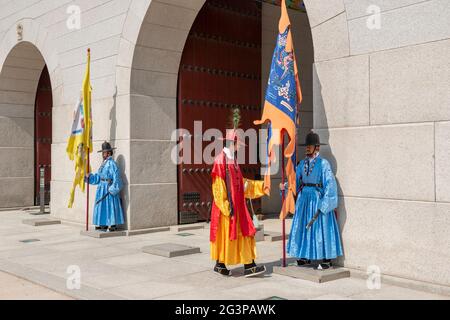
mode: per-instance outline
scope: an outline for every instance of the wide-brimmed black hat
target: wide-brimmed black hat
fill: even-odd
[[[306,137],[305,142],[304,144],[300,144],[300,146],[305,146],[314,145],[312,146],[327,145],[320,142],[320,138],[319,135],[313,132],[310,132]]]
[[[102,150],[99,150],[98,153],[108,152],[111,151],[111,152],[116,149],[118,148],[112,148],[110,143],[106,141],[102,144]]]

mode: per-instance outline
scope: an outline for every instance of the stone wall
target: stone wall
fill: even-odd
[[[379,266],[382,273],[450,286],[450,273],[445,264],[449,259],[450,236],[443,229],[450,224],[450,207],[445,183],[449,158],[448,133],[450,90],[450,19],[450,2],[443,0],[420,1],[416,0],[381,1],[340,0],[327,2],[330,9],[325,12],[317,7],[324,5],[325,1],[306,1],[311,23],[315,52],[314,85],[314,129],[331,145],[323,150],[324,156],[330,159],[339,183],[340,202],[339,213],[345,252],[344,265],[364,270],[371,265]],[[367,27],[369,5],[378,5],[381,10],[381,28],[372,30]],[[330,44],[322,39],[335,39]]]
[[[73,164],[68,160],[65,150],[72,121],[71,115],[80,91],[85,68],[87,47],[92,49],[92,63],[91,67],[93,95],[94,146],[97,151],[104,140],[110,140],[119,149],[116,156],[123,168],[125,182],[129,170],[125,165],[129,156],[129,143],[124,142],[129,136],[127,120],[120,118],[130,103],[117,96],[116,81],[116,73],[124,24],[131,5],[131,0],[121,0],[37,1],[30,0],[26,1],[1,1],[0,28],[1,50],[0,61],[10,56],[10,49],[18,43],[16,31],[17,24],[23,24],[23,39],[20,43],[31,44],[42,56],[42,61],[48,66],[52,84],[53,96],[53,125],[51,203],[52,214],[65,220],[80,223],[84,221],[85,195],[77,191],[74,209],[67,209],[68,197],[73,178]],[[66,11],[70,5],[77,5],[81,10],[81,29],[69,29],[66,24],[71,14]],[[92,156],[92,167],[98,169],[101,159],[95,151]],[[35,88],[30,94],[34,97],[29,105],[34,105]],[[21,85],[17,84],[13,90],[21,91]],[[3,67],[1,77],[8,70]],[[91,197],[95,195],[95,188],[92,188]],[[128,188],[127,184],[124,192],[126,196]],[[32,148],[32,136],[30,142]],[[27,205],[33,204],[27,201]]]

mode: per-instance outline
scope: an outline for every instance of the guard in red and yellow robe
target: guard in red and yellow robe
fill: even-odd
[[[231,271],[225,266],[230,265],[244,264],[244,273],[246,277],[256,276],[265,272],[266,270],[265,266],[258,266],[255,264],[256,254],[256,242],[254,237],[256,232],[252,219],[245,202],[245,198],[250,199],[255,199],[264,196],[263,181],[256,181],[244,179],[236,159],[235,152],[239,143],[235,135],[232,134],[227,136],[227,146],[223,150],[215,159],[212,172],[212,190],[214,199],[211,214],[210,237],[211,258],[217,262],[214,271],[224,275],[231,275]]]

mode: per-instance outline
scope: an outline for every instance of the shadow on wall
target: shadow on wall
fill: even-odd
[[[322,143],[326,143],[328,146],[322,146],[321,151],[321,155],[329,161],[335,176],[338,174],[338,164],[332,150],[332,147],[329,143],[330,134],[329,134],[327,117],[322,96],[322,86],[316,68],[313,68],[314,78],[314,91],[317,96],[314,97],[314,114],[321,117],[321,128],[316,128],[316,124],[313,125],[319,135]],[[338,221],[341,232],[341,242],[342,240],[342,234],[345,228],[347,216],[345,205],[345,199],[343,196],[343,192],[338,179],[336,177],[339,199],[338,210]],[[345,243],[342,243],[343,246],[344,256],[337,259],[337,264],[343,267],[345,260]]]
[[[121,201],[124,214],[125,228],[128,229],[128,218],[129,196],[129,192],[128,187],[129,183],[128,178],[125,173],[126,165],[126,161],[124,156],[120,154],[116,157],[116,161],[119,167],[121,174],[122,181],[124,186],[121,192]],[[109,132],[110,141],[112,142],[116,141],[117,125],[117,94],[118,90],[116,85],[115,90],[113,97],[113,103],[110,112],[109,118],[111,122],[110,127],[110,134]]]
[[[119,167],[123,184],[123,188],[121,192],[121,201],[124,214],[124,219],[125,223],[124,227],[128,230],[128,207],[130,202],[129,199],[129,188],[128,190],[129,182],[127,176],[124,174],[126,166],[126,161],[124,156],[120,154],[120,155],[117,156],[116,161]]]
[[[110,141],[114,141],[116,140],[117,122],[117,92],[118,90],[116,85],[115,90],[115,91],[113,95],[113,104],[111,108],[110,115],[110,119],[111,123],[110,128],[110,132],[109,137],[110,135]]]

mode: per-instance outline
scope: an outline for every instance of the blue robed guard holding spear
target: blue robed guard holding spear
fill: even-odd
[[[336,181],[329,162],[320,156],[320,146],[325,144],[320,143],[320,138],[315,132],[310,132],[307,136],[304,146],[306,147],[306,157],[298,165],[296,171],[296,177],[297,197],[294,217],[292,223],[291,230],[287,246],[287,252],[289,256],[297,258],[297,265],[304,266],[314,264],[319,269],[327,269],[331,267],[331,260],[343,255],[339,226],[336,218],[335,211],[338,206],[338,194]],[[280,189],[285,189],[286,185],[281,184]]]
[[[123,186],[120,171],[118,166],[112,157],[114,148],[111,147],[110,143],[105,141],[102,145],[102,150],[98,151],[103,157],[103,162],[96,174],[89,174],[86,178],[89,184],[98,186],[97,189],[95,202],[93,222],[96,227],[96,230],[109,231],[116,231],[118,226],[124,224],[124,216],[120,198],[120,192]]]

